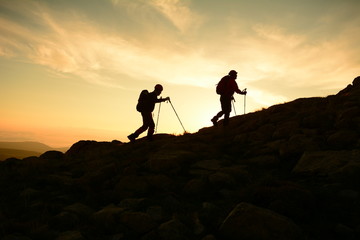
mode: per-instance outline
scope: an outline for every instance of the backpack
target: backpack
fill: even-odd
[[[147,102],[148,94],[149,94],[148,90],[142,90],[139,96],[138,102],[136,106],[136,110],[139,112],[143,112],[145,110]]]
[[[220,95],[224,94],[226,92],[227,84],[229,80],[229,76],[224,76],[219,82],[216,87],[216,93]]]

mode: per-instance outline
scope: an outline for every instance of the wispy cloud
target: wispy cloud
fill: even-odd
[[[286,33],[284,29],[279,26],[260,23],[253,26],[253,30],[262,38],[276,42],[282,45],[283,46],[295,47],[299,45],[305,41],[306,40],[305,36],[290,34]]]
[[[8,37],[0,39],[2,48],[0,52],[9,56],[17,55],[27,61],[48,67],[56,71],[73,74],[93,83],[115,87],[122,87],[123,83],[119,80],[112,78],[117,75],[126,75],[130,77],[176,83],[206,86],[208,81],[199,71],[205,65],[217,65],[202,57],[200,52],[189,52],[180,47],[180,51],[169,50],[164,46],[154,47],[149,47],[146,42],[140,43],[129,40],[121,34],[114,32],[105,32],[93,26],[88,24],[88,20],[79,15],[74,14],[71,19],[59,19],[59,15],[44,5],[38,4],[29,17],[35,19],[43,28],[39,30],[26,28],[19,23],[2,18],[0,20],[1,26],[0,31]],[[179,13],[187,12],[186,8],[178,1],[155,1],[165,14],[181,9]],[[189,26],[180,22],[180,17],[178,13],[172,20],[183,30]],[[18,14],[23,14],[24,8],[18,8]],[[173,3],[180,6],[170,7]],[[194,82],[194,76],[199,77]]]
[[[82,14],[76,11],[66,12],[66,18],[59,12],[40,2],[32,2],[28,5],[21,1],[8,1],[6,5],[8,9],[32,23],[27,25],[15,18],[0,17],[0,55],[20,59],[44,66],[60,73],[72,74],[92,83],[115,87],[123,87],[127,85],[119,76],[148,81],[158,80],[164,82],[211,87],[219,74],[231,68],[235,68],[241,72],[241,78],[249,84],[267,78],[275,82],[281,82],[281,87],[285,89],[302,85],[310,79],[323,78],[306,84],[317,85],[334,82],[331,87],[335,87],[335,75],[344,74],[350,75],[349,69],[359,63],[357,42],[359,29],[358,18],[349,23],[335,38],[317,40],[311,37],[313,28],[300,34],[273,23],[259,22],[247,27],[240,17],[233,16],[225,20],[220,35],[213,34],[211,39],[201,39],[202,31],[194,35],[192,29],[201,25],[203,17],[190,8],[190,1],[170,0],[133,1],[127,0],[111,0],[112,5],[118,8],[122,18],[141,23],[146,29],[130,29],[134,31],[144,31],[130,37],[124,29],[102,29]],[[176,28],[171,30],[166,28],[163,22],[164,18]],[[320,32],[328,26],[320,24],[315,31]],[[323,17],[319,15],[319,21],[323,22]],[[177,37],[179,31],[183,39]],[[328,17],[326,22],[334,20]]]
[[[157,9],[182,32],[185,32],[191,28],[197,27],[202,21],[201,17],[190,9],[185,3],[189,1],[171,0],[151,0],[151,2],[156,9]]]

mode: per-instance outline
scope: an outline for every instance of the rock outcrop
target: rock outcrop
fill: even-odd
[[[65,153],[53,151],[47,152],[38,157],[30,157],[23,159],[8,159],[0,163],[0,240],[21,239],[27,240],[44,239],[73,240],[92,239],[192,240],[277,239],[359,239],[360,233],[360,77],[337,94],[326,97],[305,98],[273,106],[267,109],[232,118],[227,129],[221,126],[204,128],[193,134],[186,134],[182,136],[156,135],[154,141],[150,142],[140,139],[134,143],[81,141],[75,144]]]

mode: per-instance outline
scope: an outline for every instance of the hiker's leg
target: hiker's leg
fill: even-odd
[[[222,102],[221,100],[222,106],[222,111],[223,111],[225,116],[224,117],[224,123],[223,121],[224,126],[227,126],[229,122],[229,118],[231,110],[231,96],[229,97],[225,96],[227,97],[223,97],[221,98]]]
[[[214,124],[215,126],[216,124],[216,123],[221,116],[222,118],[223,113],[224,115],[223,106],[223,98],[221,95],[220,99],[221,107],[222,110],[215,115],[211,120]]]
[[[217,113],[213,118],[213,119],[217,121],[224,113],[225,112],[221,111]]]
[[[147,135],[148,140],[152,140],[152,137],[154,133],[155,125],[154,121],[152,117],[152,115],[150,112],[149,119],[149,126],[148,130]]]
[[[139,135],[145,131],[147,130],[145,129],[148,129],[143,126],[142,126],[133,133],[128,136],[128,138],[131,142],[135,141],[135,140]]]
[[[136,138],[142,133],[148,129],[149,125],[149,114],[151,118],[151,112],[149,113],[145,112],[141,112],[142,117],[143,121],[143,124],[139,129],[135,131],[134,135]]]
[[[224,113],[225,112],[221,111],[219,113],[214,116],[211,120],[212,121],[214,126],[217,126],[217,122],[218,120]]]
[[[229,124],[229,118],[230,112],[226,112],[224,118],[223,125],[226,126]]]

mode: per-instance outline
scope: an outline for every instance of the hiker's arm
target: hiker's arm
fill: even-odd
[[[243,92],[239,89],[238,88],[234,91],[239,94],[243,94]]]
[[[239,94],[246,95],[247,93],[246,88],[242,91],[239,89],[238,89],[235,91]]]
[[[246,89],[243,91],[241,91],[238,87],[237,83],[234,81],[234,86],[233,84],[234,90],[235,92],[239,94],[246,95],[247,91],[246,93]]]
[[[160,97],[162,98],[156,99],[156,103],[163,102],[170,100],[170,98],[168,97],[164,98]]]

